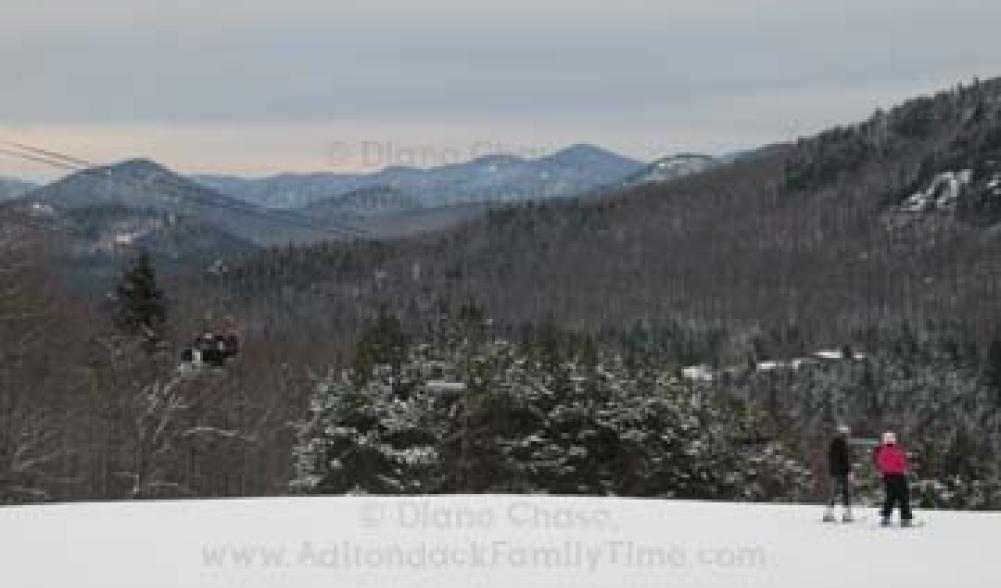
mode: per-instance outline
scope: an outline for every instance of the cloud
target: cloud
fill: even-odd
[[[519,128],[528,144],[573,138],[611,145],[661,145],[692,149],[743,148],[755,141],[778,140],[863,117],[874,107],[979,76],[992,77],[1001,43],[993,28],[1001,19],[1001,3],[970,0],[845,0],[837,4],[789,0],[719,0],[710,2],[562,0],[485,3],[451,0],[312,1],[170,1],[96,0],[85,3],[6,0],[0,30],[0,125],[48,129],[57,135],[84,128],[102,145],[142,131],[153,129],[150,144],[180,128],[178,135],[214,146],[201,154],[220,169],[238,168],[242,152],[248,161],[290,161],[285,149],[297,152],[296,161],[314,161],[277,135],[346,127],[359,137],[372,128],[404,142],[419,141],[414,129],[445,137],[505,137]],[[210,133],[246,127],[244,139],[262,141],[252,156],[236,142],[215,141]],[[165,139],[158,158],[186,160],[184,151]]]

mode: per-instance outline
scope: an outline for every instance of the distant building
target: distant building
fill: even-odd
[[[680,372],[682,378],[690,381],[703,382],[710,382],[714,381],[714,373],[711,366],[701,364],[703,365],[698,365],[683,367]]]

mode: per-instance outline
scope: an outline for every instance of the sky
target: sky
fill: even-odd
[[[535,157],[574,143],[593,143],[645,161],[685,150],[719,154],[812,134],[829,126],[863,120],[877,108],[974,79],[1001,76],[1001,36],[995,34],[1001,11],[998,0],[533,0],[212,0],[1,0],[0,11],[0,140],[25,142],[102,163],[143,156],[188,173],[221,173],[257,176],[283,172],[370,171],[389,165],[434,165],[500,152]],[[44,181],[58,171],[0,155],[0,174]]]

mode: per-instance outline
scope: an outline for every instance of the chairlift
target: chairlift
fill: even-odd
[[[239,344],[239,339],[235,333],[231,332],[224,334],[211,331],[205,331],[196,337],[192,345],[184,350],[181,355],[182,366],[193,368],[213,368],[220,369],[225,367],[229,360],[238,355],[240,349]]]

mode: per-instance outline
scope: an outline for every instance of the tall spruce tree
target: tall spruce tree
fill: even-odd
[[[357,345],[353,368],[353,378],[356,383],[363,384],[371,377],[372,371],[376,366],[384,364],[392,367],[394,372],[398,372],[405,358],[409,340],[398,317],[383,307],[373,324],[363,333]]]
[[[115,306],[113,318],[116,326],[123,332],[131,336],[139,337],[150,343],[159,342],[163,337],[163,331],[166,315],[164,295],[158,284],[155,268],[147,251],[141,249],[138,254],[127,263],[116,287],[114,299]]]
[[[990,343],[983,371],[984,379],[985,383],[993,393],[993,399],[996,407],[1001,407],[1001,339],[996,338]]]

